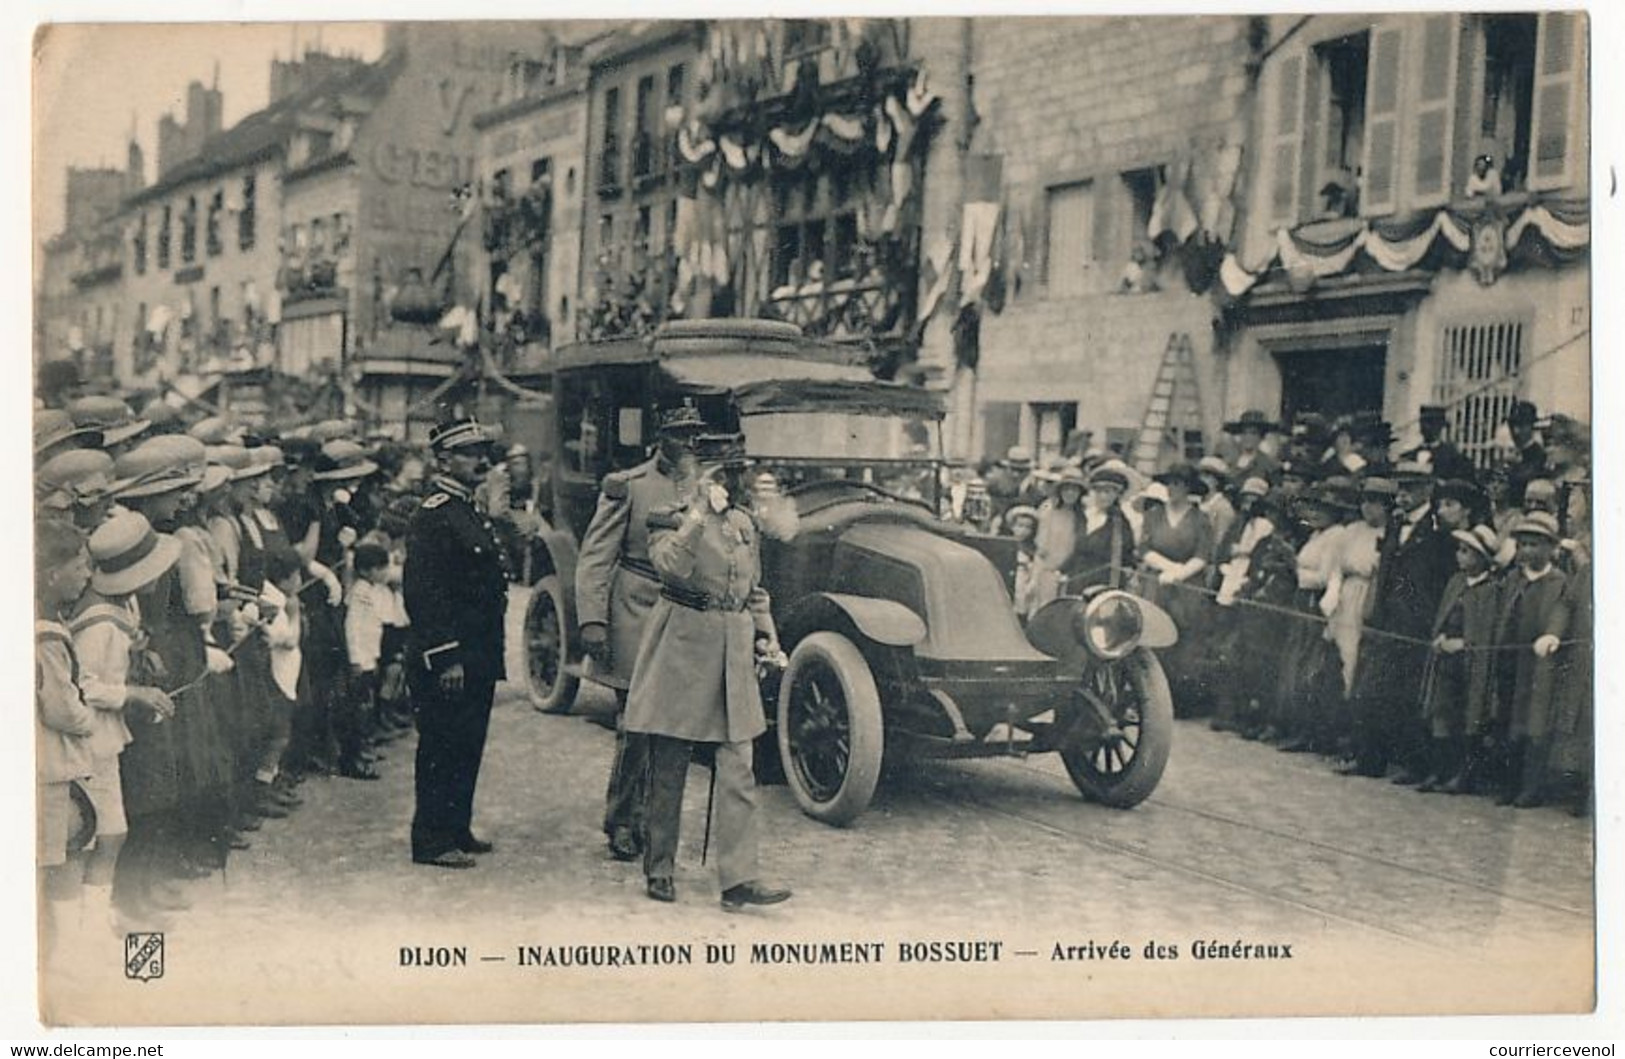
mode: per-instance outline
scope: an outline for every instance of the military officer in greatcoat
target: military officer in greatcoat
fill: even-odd
[[[641,734],[626,732],[624,721],[627,692],[645,620],[660,596],[660,578],[649,557],[649,515],[678,502],[681,479],[694,473],[692,443],[706,425],[692,402],[669,409],[661,419],[659,449],[653,459],[605,477],[596,511],[581,544],[576,571],[577,610],[584,650],[594,659],[593,677],[615,690],[617,701],[616,746],[606,796],[604,827],[611,854],[618,860],[631,861],[641,853],[645,774],[648,766],[647,742]]]
[[[727,911],[788,900],[791,892],[763,885],[758,878],[758,829],[751,742],[766,730],[756,666],[782,660],[766,591],[760,585],[760,533],[755,519],[735,502],[745,496],[739,474],[744,465],[742,437],[719,437],[719,451],[700,450],[701,469],[681,502],[651,515],[649,556],[661,579],[660,595],[648,617],[634,664],[625,717],[626,731],[647,734],[649,749],[645,867],[648,896],[659,901],[675,901],[674,871],[683,794],[694,743],[715,745],[714,815],[722,907]]]
[[[474,492],[489,469],[492,438],[478,422],[468,418],[438,426],[429,439],[440,468],[408,529],[402,589],[409,622],[408,672],[419,735],[415,766],[416,807],[411,832],[412,856],[415,863],[464,869],[475,865],[473,854],[490,852],[493,845],[476,837],[470,827],[473,801],[496,683],[504,677],[504,641],[507,577],[502,551],[490,522],[473,507]]]

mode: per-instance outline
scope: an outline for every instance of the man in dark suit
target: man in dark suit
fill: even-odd
[[[1428,404],[1420,406],[1418,423],[1422,439],[1421,445],[1402,453],[1403,460],[1422,464],[1429,468],[1434,477],[1441,481],[1451,480],[1472,481],[1476,480],[1476,470],[1471,461],[1450,441],[1444,440],[1443,435],[1448,424],[1447,409],[1441,405]]]
[[[504,677],[504,623],[507,581],[504,557],[489,520],[475,510],[472,496],[490,467],[491,437],[479,423],[467,418],[437,427],[430,439],[440,470],[409,527],[402,588],[410,625],[408,668],[419,735],[415,766],[416,809],[412,826],[412,856],[415,863],[451,868],[468,868],[475,865],[473,854],[491,852],[491,844],[475,837],[470,828],[472,806],[496,683]]]

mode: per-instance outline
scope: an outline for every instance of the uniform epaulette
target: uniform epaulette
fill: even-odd
[[[450,494],[443,492],[436,492],[425,498],[422,504],[422,510],[432,510],[446,503],[450,498]]]
[[[601,489],[606,497],[616,500],[624,500],[628,495],[631,481],[646,475],[650,468],[647,462],[627,469],[611,473],[604,478]]]

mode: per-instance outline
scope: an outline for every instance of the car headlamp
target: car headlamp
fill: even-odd
[[[1144,616],[1138,602],[1128,594],[1117,590],[1099,594],[1074,616],[1072,624],[1073,634],[1078,643],[1100,658],[1110,660],[1119,659],[1133,652],[1139,645],[1144,630]]]

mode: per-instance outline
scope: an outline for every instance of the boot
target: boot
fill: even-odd
[[[1545,804],[1544,790],[1547,755],[1547,744],[1545,740],[1530,740],[1524,757],[1518,793],[1512,804],[1517,808],[1532,808]]]
[[[1441,789],[1450,773],[1450,741],[1444,738],[1436,738],[1431,741],[1428,755],[1430,763],[1427,775],[1418,785],[1416,789],[1424,794]]]
[[[1460,794],[1467,793],[1471,790],[1474,778],[1476,752],[1469,748],[1468,740],[1464,737],[1459,737],[1450,741],[1449,751],[1453,765],[1447,772],[1449,778],[1439,786],[1439,791],[1448,794]]]
[[[1519,794],[1527,751],[1527,739],[1516,739],[1508,747],[1503,758],[1503,770],[1500,777],[1499,792],[1494,804],[1500,806],[1510,806],[1515,802]]]

